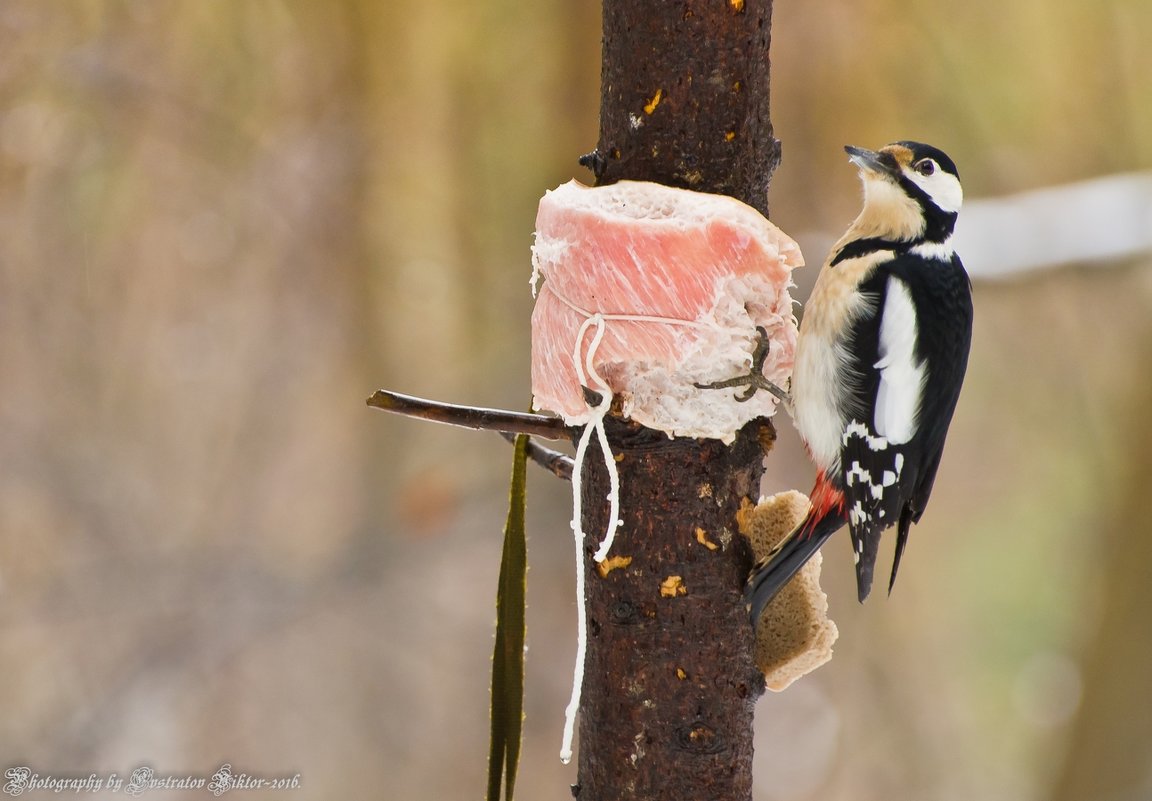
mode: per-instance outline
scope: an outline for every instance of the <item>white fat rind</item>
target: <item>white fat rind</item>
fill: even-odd
[[[753,418],[773,416],[778,403],[771,393],[759,390],[746,402],[735,400],[745,388],[701,389],[695,384],[709,384],[748,374],[752,366],[752,354],[757,342],[757,325],[767,330],[771,345],[764,367],[764,377],[778,386],[786,387],[791,374],[796,324],[790,313],[786,317],[770,310],[778,304],[763,305],[780,292],[758,275],[717,279],[713,308],[695,320],[697,326],[677,328],[680,360],[673,365],[652,365],[641,361],[607,366],[605,372],[624,398],[623,414],[647,427],[667,432],[671,436],[716,438],[729,443],[740,428]]]

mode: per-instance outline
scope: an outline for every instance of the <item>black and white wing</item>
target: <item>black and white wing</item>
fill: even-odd
[[[872,299],[868,311],[855,322],[850,337],[852,388],[848,420],[842,436],[840,471],[856,566],[860,601],[870,592],[881,532],[890,526],[898,524],[898,535],[889,590],[895,577],[911,523],[918,521],[928,500],[966,368],[972,321],[970,285],[958,258],[943,262],[902,254],[878,267],[859,289]]]

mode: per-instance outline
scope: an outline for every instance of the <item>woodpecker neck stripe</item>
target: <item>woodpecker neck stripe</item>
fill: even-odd
[[[849,259],[858,258],[882,251],[891,251],[894,257],[910,252],[922,258],[946,262],[951,261],[952,253],[949,240],[951,234],[949,229],[948,234],[940,238],[924,237],[909,241],[890,240],[878,237],[870,237],[854,240],[845,244],[834,254],[829,262],[831,268],[842,262]]]
[[[947,212],[940,208],[923,189],[905,176],[901,174],[897,179],[900,186],[907,195],[915,200],[921,208],[925,223],[925,227],[921,240],[931,242],[941,242],[947,239],[952,234],[959,212]]]
[[[890,240],[877,237],[869,237],[848,242],[837,251],[829,262],[829,266],[833,267],[843,261],[868,255],[880,251],[892,251],[896,253],[907,252],[912,242]]]

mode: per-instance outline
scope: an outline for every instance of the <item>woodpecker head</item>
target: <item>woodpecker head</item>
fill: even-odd
[[[955,164],[947,155],[935,147],[911,141],[902,141],[885,146],[877,152],[851,146],[845,147],[851,162],[859,168],[864,187],[865,208],[853,227],[866,236],[903,241],[945,242],[951,234],[962,203],[963,194]]]

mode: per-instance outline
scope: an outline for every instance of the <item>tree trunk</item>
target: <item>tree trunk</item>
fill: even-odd
[[[774,138],[769,113],[769,53],[772,0],[688,0],[674,4],[649,0],[604,0],[600,136],[593,167],[599,186],[623,179],[647,180],[684,188],[733,196],[768,215],[767,193],[770,179],[780,159],[780,143]]]
[[[622,524],[610,557],[631,557],[629,565],[600,574],[591,558],[607,525],[607,474],[594,445],[585,460],[583,495],[589,638],[581,713],[577,797],[582,801],[694,798],[716,801],[746,801],[751,798],[753,707],[765,684],[752,659],[753,636],[741,595],[751,559],[747,542],[737,533],[736,512],[744,501],[757,501],[764,454],[775,434],[768,419],[748,424],[730,447],[716,440],[678,439],[609,417],[608,437],[620,471]],[[594,170],[599,185],[632,178],[733,196],[767,214],[767,187],[780,155],[767,112],[771,0],[659,2],[655,0],[604,0],[604,38],[600,140],[596,151],[582,161]]]

